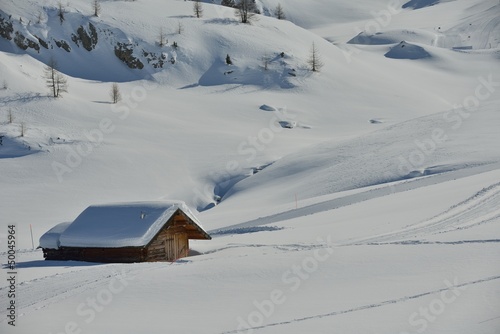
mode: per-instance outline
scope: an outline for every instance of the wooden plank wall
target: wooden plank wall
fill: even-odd
[[[150,244],[147,248],[147,257],[146,261],[173,261],[179,258],[188,256],[189,247],[187,234],[174,228],[173,229],[167,228],[162,230]]]
[[[44,256],[46,260],[73,260],[77,261],[100,262],[108,263],[113,262],[129,263],[136,262],[140,262],[144,261],[145,253],[143,249],[139,247],[109,248],[83,248],[63,247],[57,250],[49,249],[44,249]]]

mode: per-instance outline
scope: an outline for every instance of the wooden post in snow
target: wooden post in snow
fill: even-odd
[[[32,247],[33,251],[35,248],[34,247],[33,234],[32,230],[32,226],[30,223],[30,230],[32,245]]]

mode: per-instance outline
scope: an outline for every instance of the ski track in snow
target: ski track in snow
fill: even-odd
[[[118,265],[113,265],[97,264],[91,268],[47,276],[19,283],[16,287],[16,293],[19,297],[15,300],[19,316],[22,316],[32,312],[46,307],[71,297],[99,287],[104,287],[108,285],[112,279],[116,279],[121,275],[128,278],[133,278],[135,274],[147,270],[152,270],[169,264],[166,263],[146,267],[128,264]],[[0,288],[0,298],[3,300],[8,300],[7,296],[9,288],[6,285]],[[9,321],[5,307],[1,312],[2,322]]]
[[[434,244],[439,245],[460,245],[464,244],[487,243],[500,243],[500,239],[489,239],[485,240],[471,240],[449,241],[430,241],[412,240],[392,242],[373,242],[362,244],[356,244],[359,245],[430,245]]]
[[[485,278],[471,281],[453,286],[425,292],[414,295],[401,297],[400,298],[392,299],[376,303],[364,305],[349,309],[314,315],[311,315],[306,317],[268,324],[260,326],[248,328],[247,330],[255,330],[278,326],[281,326],[309,320],[318,319],[340,315],[355,312],[371,309],[393,304],[397,304],[422,297],[439,293],[454,288],[459,288],[492,281],[500,279],[500,276],[492,276]],[[240,333],[240,330],[233,330],[229,331],[223,332],[219,334],[225,334]]]
[[[253,227],[274,223],[331,210],[376,198],[416,189],[499,169],[500,163],[497,162],[428,176],[398,183],[339,198],[263,217],[242,223],[211,231],[208,233],[215,234],[223,234],[222,232],[229,230]],[[460,204],[439,216],[435,217],[436,221],[424,222],[421,231],[437,233],[445,226],[451,228],[457,219],[468,220],[462,225],[454,227],[454,229],[468,228],[491,221],[498,218],[500,214],[499,202],[500,194],[500,182],[484,189],[484,194],[480,192],[465,202]],[[411,236],[420,229],[414,227],[408,230],[396,232],[386,236],[390,240],[391,238]],[[367,239],[366,241],[373,241],[384,240],[384,236]],[[472,223],[466,223],[473,218]],[[433,225],[433,229],[426,225]]]
[[[467,199],[453,206],[444,212],[423,222],[400,231],[359,241],[355,244],[380,244],[391,241],[418,237],[426,235],[432,235],[450,232],[463,229],[466,229],[484,224],[489,222],[498,221],[500,217],[500,182],[483,189]],[[435,243],[448,244],[470,243],[475,240],[470,241],[452,242],[433,242]],[[434,243],[432,242],[410,241],[400,242],[398,244]],[[475,242],[498,242],[498,240],[479,240]]]
[[[282,252],[306,251],[328,247],[323,244],[236,244],[228,244],[227,246],[211,250],[204,253],[203,255],[216,253],[222,251],[229,249],[240,248],[272,248]]]

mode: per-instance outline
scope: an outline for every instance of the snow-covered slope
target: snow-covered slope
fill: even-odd
[[[500,155],[499,118],[500,92],[499,5],[497,0],[414,1],[280,1],[289,21],[273,18],[277,0],[256,0],[261,15],[250,25],[239,24],[232,8],[218,6],[219,1],[203,1],[203,18],[194,18],[191,1],[165,0],[102,1],[100,17],[93,17],[90,1],[74,0],[65,4],[64,22],[58,20],[57,1],[7,0],[0,3],[0,17],[12,24],[11,40],[0,37],[0,211],[4,228],[0,231],[1,263],[7,263],[6,225],[16,224],[18,256],[17,328],[9,326],[5,307],[0,332],[107,332],[168,331],[176,333],[331,333],[332,328],[341,333],[497,333],[500,287],[498,228],[500,221],[498,188]],[[58,223],[72,221],[89,205],[113,202],[161,201],[184,200],[196,213],[214,240],[191,245],[200,255],[169,264],[108,265],[44,261],[40,251],[31,251],[30,226],[35,240]],[[70,85],[58,100],[47,96],[43,67],[53,57]],[[318,73],[311,72],[307,64],[313,41],[324,65]],[[23,50],[14,41],[16,31],[40,46]],[[123,100],[111,105],[109,93],[113,82],[118,82]],[[9,300],[6,279],[0,286],[1,301]],[[165,46],[158,45],[160,30],[165,34]],[[64,39],[70,51],[56,45]],[[228,54],[233,64],[224,63]]]

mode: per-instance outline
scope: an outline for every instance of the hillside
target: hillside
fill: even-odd
[[[64,21],[58,17],[58,1],[7,0],[0,5],[0,211],[5,226],[16,224],[19,269],[17,329],[9,326],[3,310],[1,333],[41,331],[59,333],[72,321],[84,332],[105,333],[118,330],[130,334],[141,330],[186,333],[331,333],[332,328],[341,333],[496,333],[500,327],[496,311],[500,306],[498,226],[500,222],[499,175],[500,35],[499,3],[495,0],[327,1],[280,0],[288,20],[275,19],[276,0],[256,0],[260,15],[250,24],[241,24],[231,8],[220,6],[220,1],[203,1],[203,18],[194,17],[192,1],[168,0],[101,1],[99,17],[93,16],[90,0],[63,1]],[[190,244],[199,255],[174,262],[126,265],[44,261],[40,250],[31,250],[30,226],[36,248],[39,236],[58,223],[72,221],[90,204],[166,200],[185,200],[214,239]],[[52,59],[67,79],[68,91],[56,99],[49,95],[43,70]],[[98,311],[84,304],[121,278],[130,277],[126,286]],[[311,72],[308,63],[313,42],[324,64],[318,72]],[[123,99],[113,105],[109,94],[112,84],[117,82]],[[7,263],[6,226],[0,233],[2,264]],[[6,282],[0,286],[1,300],[8,300]],[[431,308],[432,320],[420,313]],[[133,310],[135,319],[122,318]]]

